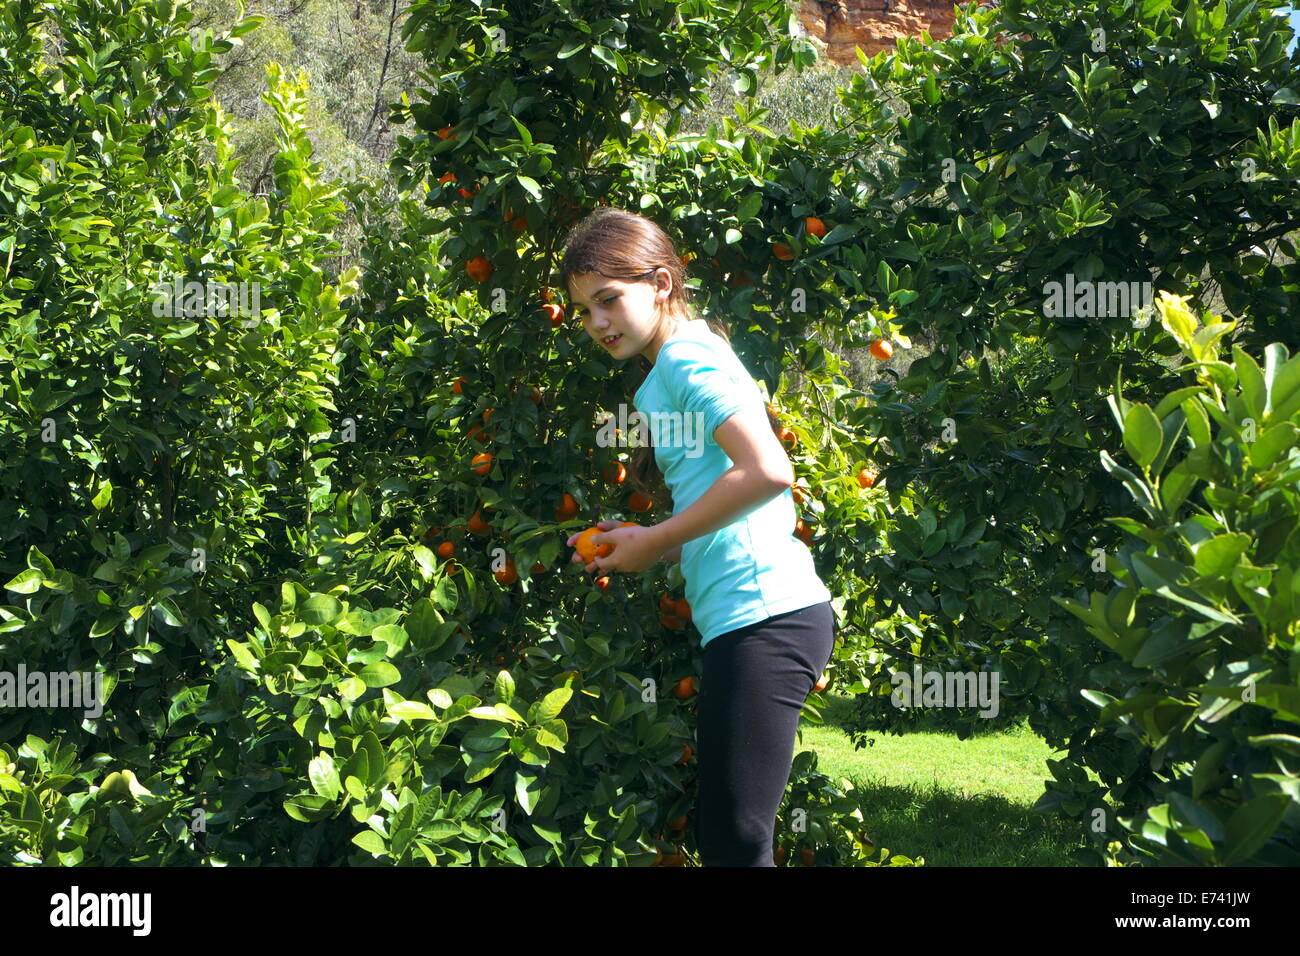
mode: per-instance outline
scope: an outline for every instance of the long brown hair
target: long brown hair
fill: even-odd
[[[672,290],[664,308],[666,314],[680,316],[684,321],[699,317],[690,289],[685,285],[686,269],[670,238],[657,223],[638,214],[616,207],[599,206],[572,228],[566,237],[559,272],[567,295],[575,276],[594,272],[606,278],[652,283],[659,268],[667,268],[672,278]],[[672,498],[655,461],[650,444],[633,448],[629,458],[628,476],[633,489],[648,495],[658,510]],[[634,395],[654,365],[639,353],[627,366],[626,386],[629,397]],[[708,327],[730,343],[730,335],[725,323],[713,317],[707,317]],[[778,418],[768,407],[766,411],[773,433],[779,437],[782,427]]]

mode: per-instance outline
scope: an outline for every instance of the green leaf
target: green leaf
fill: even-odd
[[[414,701],[403,701],[391,705],[388,709],[389,716],[402,720],[437,720],[438,716],[429,705]]]
[[[543,194],[540,186],[535,179],[523,174],[516,174],[516,180],[537,202],[541,202],[543,198]]]
[[[1238,808],[1228,820],[1226,831],[1227,852],[1222,862],[1227,866],[1237,865],[1252,857],[1274,833],[1291,805],[1290,797],[1284,793],[1271,793],[1253,799]]]
[[[330,801],[337,799],[340,791],[340,782],[338,773],[332,757],[326,753],[322,752],[309,763],[308,772],[309,780],[314,791],[319,795]]]
[[[383,838],[373,830],[365,830],[354,835],[351,842],[370,853],[384,856],[387,852]]]
[[[401,675],[396,667],[384,660],[367,665],[357,675],[368,687],[375,688],[389,686],[400,681]]]
[[[1135,461],[1143,468],[1147,468],[1158,455],[1162,445],[1163,431],[1159,419],[1149,406],[1135,402],[1129,409],[1124,421],[1123,440],[1126,448]]]
[[[342,605],[337,599],[330,595],[322,594],[312,594],[303,605],[299,613],[300,619],[309,625],[314,626],[333,625],[342,615]]]
[[[1251,545],[1252,541],[1250,535],[1242,533],[1229,533],[1214,537],[1202,543],[1196,550],[1194,559],[1197,572],[1204,577],[1229,575],[1239,559]]]

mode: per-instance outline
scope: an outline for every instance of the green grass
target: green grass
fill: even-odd
[[[981,734],[961,741],[951,732],[924,730],[899,736],[883,733],[874,735],[874,745],[856,748],[838,724],[853,708],[852,698],[826,694],[821,726],[801,719],[802,740],[796,743],[796,751],[811,749],[818,754],[818,770],[834,779],[849,778],[860,795],[868,833],[876,847],[887,847],[891,853],[924,858],[926,866],[1077,866],[1069,851],[1086,844],[1073,820],[1036,813],[1031,808],[1043,791],[1043,781],[1052,778],[1045,761],[1054,755],[1050,747],[1024,725],[1006,732]]]

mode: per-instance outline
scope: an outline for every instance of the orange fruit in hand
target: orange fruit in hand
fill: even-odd
[[[676,615],[686,622],[692,620],[690,605],[684,597],[675,601]]]
[[[571,494],[564,492],[561,505],[555,509],[554,513],[557,520],[565,520],[576,515],[578,508],[576,501]]]
[[[629,510],[636,512],[645,512],[650,510],[653,506],[653,502],[648,495],[638,491],[629,496],[627,503]]]
[[[699,692],[695,676],[691,675],[683,678],[676,684],[674,690],[675,696],[679,699],[685,700]]]
[[[590,564],[598,557],[605,557],[612,553],[614,549],[612,545],[608,543],[594,544],[592,540],[594,536],[605,533],[598,527],[594,526],[586,529],[580,533],[575,541],[575,549],[584,564]]]
[[[662,594],[659,599],[659,607],[662,614],[671,614],[676,613],[676,601],[667,594]]]
[[[826,232],[826,227],[824,223],[821,219],[814,216],[807,216],[804,221],[806,233],[822,238]]]
[[[449,559],[453,557],[455,550],[455,545],[451,542],[444,542],[438,545],[437,554],[444,559]]]
[[[490,472],[494,456],[492,454],[484,452],[474,456],[472,460],[472,469],[481,476],[485,476]]]
[[[889,359],[893,353],[893,348],[891,343],[886,339],[880,339],[873,342],[870,347],[870,353],[875,357],[883,361]]]
[[[776,258],[787,261],[794,259],[794,254],[790,247],[781,243],[772,243],[772,251]]]
[[[871,488],[874,483],[874,475],[868,469],[864,468],[858,472],[857,478],[861,488],[866,489]]]
[[[478,256],[471,259],[466,263],[465,268],[467,273],[471,279],[477,282],[482,282],[487,280],[491,275],[493,271],[493,267],[490,261],[486,257]]]

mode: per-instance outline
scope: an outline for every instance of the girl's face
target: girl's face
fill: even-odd
[[[672,290],[672,279],[667,267],[656,270],[653,282],[630,282],[607,278],[594,271],[575,276],[570,285],[569,301],[582,321],[584,329],[600,348],[605,348],[615,359],[626,359],[640,352],[653,364],[660,346],[673,331],[662,311]]]

